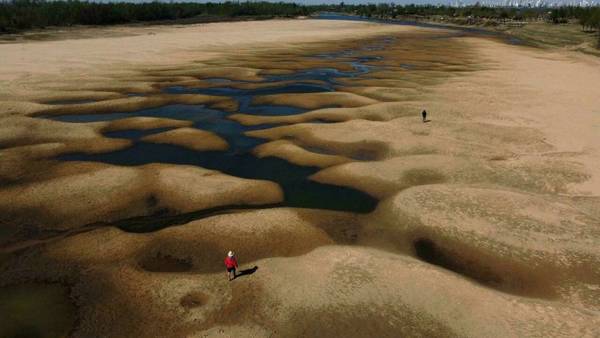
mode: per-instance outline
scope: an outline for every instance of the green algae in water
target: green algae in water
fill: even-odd
[[[23,284],[25,285],[12,286],[0,288],[0,337],[15,338],[20,337],[67,337],[74,325],[75,319],[75,306],[70,300],[67,288],[57,284]]]

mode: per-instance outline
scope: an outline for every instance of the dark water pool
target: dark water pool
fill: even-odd
[[[65,99],[63,100],[55,100],[44,102],[43,101],[44,104],[53,105],[58,105],[77,104],[83,104],[88,103],[95,102],[98,100],[90,99]]]
[[[166,127],[162,128],[158,128],[143,130],[131,129],[106,132],[105,131],[104,136],[112,138],[123,138],[133,140],[137,140],[144,137],[149,135],[167,131],[173,129],[173,127]]]
[[[44,117],[49,119],[66,122],[84,123],[89,122],[108,121],[117,120],[132,117],[153,117],[168,118],[180,120],[199,121],[220,115],[221,111],[210,109],[202,105],[174,104],[160,107],[144,109],[130,112],[105,113],[99,114],[76,114],[49,116]]]
[[[375,209],[378,200],[358,190],[310,181],[308,177],[318,171],[318,167],[300,166],[275,157],[257,158],[252,153],[253,148],[267,141],[246,136],[245,131],[274,127],[270,125],[245,126],[227,118],[233,113],[198,105],[173,104],[160,107],[120,113],[51,116],[46,118],[73,123],[106,121],[138,116],[160,117],[191,121],[194,128],[211,131],[224,138],[231,145],[227,151],[208,151],[200,152],[173,145],[149,143],[139,140],[144,136],[162,132],[172,128],[160,128],[148,130],[126,130],[105,133],[106,137],[126,138],[134,141],[131,147],[117,151],[98,154],[73,153],[60,156],[61,161],[95,161],[120,165],[133,166],[151,163],[163,163],[193,165],[220,171],[227,174],[243,178],[268,180],[278,183],[286,195],[282,204],[286,206],[338,210],[366,213]],[[210,88],[193,88],[178,86],[163,88],[164,94],[199,94],[225,96],[234,99],[239,104],[238,113],[278,116],[304,113],[305,109],[283,105],[253,105],[253,99],[257,96],[288,93],[312,93],[333,92],[342,78],[367,77],[369,73],[382,67],[372,65],[374,61],[382,60],[381,56],[373,55],[376,51],[385,49],[387,45],[397,42],[395,37],[386,37],[354,49],[346,49],[312,55],[308,57],[351,65],[351,71],[332,68],[310,68],[277,75],[265,74],[260,81],[239,81],[224,77],[203,79],[214,85]],[[327,19],[375,21],[396,24],[405,24],[439,28],[449,28],[442,25],[398,21],[374,20],[329,13],[323,13],[318,18]],[[149,222],[144,217],[129,222],[125,219],[123,229],[131,231],[154,231],[157,226],[153,217]],[[476,29],[462,28],[457,30],[457,34],[480,34],[492,35],[496,33]],[[180,223],[182,219],[166,216],[161,218],[159,228]],[[203,210],[184,215],[185,220],[201,217]],[[240,89],[254,83],[260,86],[254,89]],[[414,67],[409,64],[399,64],[408,71]],[[317,152],[330,153],[323,150]]]
[[[254,139],[241,146],[227,152],[214,151],[200,152],[172,145],[137,142],[131,147],[118,151],[96,155],[76,154],[63,155],[59,158],[63,160],[86,161],[97,161],[120,165],[140,165],[150,163],[164,163],[193,165],[216,170],[238,177],[269,180],[278,183],[283,189],[285,196],[285,200],[283,204],[287,206],[350,211],[364,213],[372,211],[378,202],[373,198],[363,193],[353,189],[319,183],[308,180],[307,177],[317,172],[320,168],[294,165],[287,161],[273,157],[259,159],[243,149],[251,149],[262,141]]]
[[[238,177],[273,181],[280,185],[285,195],[284,206],[350,211],[360,213],[367,213],[374,209],[378,201],[369,195],[354,189],[314,182],[307,178],[321,168],[296,165],[276,157],[257,158],[252,153],[253,148],[267,141],[262,139],[245,136],[246,131],[273,127],[273,125],[246,126],[227,118],[232,113],[199,105],[173,104],[161,107],[116,113],[48,116],[44,118],[75,123],[115,120],[138,116],[158,117],[192,121],[194,128],[211,131],[224,138],[229,144],[229,150],[200,152],[174,145],[150,143],[141,141],[142,137],[168,130],[173,128],[161,128],[146,130],[128,130],[108,132],[104,136],[130,139],[134,141],[132,146],[121,150],[98,154],[75,153],[63,155],[57,158],[64,161],[95,161],[118,165],[133,166],[151,163],[162,163],[192,165],[215,170]],[[314,93],[335,91],[336,79],[365,75],[375,67],[368,64],[380,57],[360,55],[360,50],[345,50],[345,51],[312,56],[346,63],[352,65],[352,70],[346,71],[330,68],[306,69],[282,75],[266,75],[260,83],[267,86],[255,89],[243,89],[235,88],[236,81],[223,78],[210,80],[218,86],[210,88],[191,88],[176,86],[166,88],[162,91],[167,94],[195,93],[230,97],[239,104],[238,112],[259,115],[291,115],[303,113],[305,109],[282,105],[256,105],[251,102],[256,96],[287,93]],[[155,230],[154,226],[135,223],[135,231]],[[391,39],[386,39],[369,46],[375,48],[390,43]],[[167,218],[165,226],[177,221]]]

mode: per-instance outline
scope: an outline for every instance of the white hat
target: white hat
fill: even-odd
[[[229,257],[233,257],[234,256],[234,252],[233,251],[229,251],[228,254]]]

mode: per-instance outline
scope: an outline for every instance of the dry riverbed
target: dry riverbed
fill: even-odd
[[[590,56],[543,51],[476,36],[458,36],[451,31],[358,22],[315,20],[277,20],[182,26],[119,28],[106,37],[0,44],[0,245],[0,297],[0,318],[11,318],[11,325],[0,327],[0,337],[24,333],[45,336],[293,336],[395,337],[400,336],[596,336],[600,334],[600,108],[600,60]],[[364,195],[360,201],[376,201],[372,211],[332,208],[329,200],[310,208],[293,207],[289,187],[259,175],[250,177],[233,169],[214,170],[176,160],[169,163],[132,163],[127,152],[142,144],[183,154],[211,153],[208,164],[223,160],[222,153],[267,164],[262,170],[305,170],[308,182]],[[246,275],[228,283],[221,262],[228,250],[236,250]],[[261,115],[249,109],[258,106],[286,108],[286,114]],[[315,91],[259,92],[276,84]],[[334,77],[303,78],[305,69],[321,69]],[[253,91],[254,97],[219,95],[223,89]],[[421,122],[420,110],[427,109],[429,121]],[[155,113],[166,106],[173,108],[166,116]],[[215,120],[230,127],[211,130]],[[103,154],[121,154],[116,163]]]

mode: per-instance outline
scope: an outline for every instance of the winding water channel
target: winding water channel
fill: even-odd
[[[240,105],[236,112],[227,112],[198,105],[173,104],[160,107],[127,112],[96,114],[61,115],[45,117],[64,122],[79,123],[114,120],[136,116],[159,117],[192,121],[193,127],[213,132],[225,139],[229,144],[228,151],[197,151],[174,145],[145,142],[139,139],[147,135],[165,131],[171,128],[160,128],[148,130],[130,130],[107,132],[104,136],[134,140],[133,146],[118,151],[96,154],[75,153],[63,155],[57,158],[64,161],[95,161],[119,165],[141,165],[151,163],[184,164],[217,170],[238,177],[269,180],[278,183],[284,191],[285,198],[282,204],[286,206],[349,211],[363,213],[372,211],[378,203],[376,199],[355,189],[319,183],[309,180],[309,176],[317,172],[321,168],[296,165],[282,159],[273,157],[257,158],[250,151],[267,140],[245,136],[245,131],[274,127],[271,125],[245,126],[226,117],[237,112],[259,115],[290,115],[304,113],[305,109],[282,105],[255,105],[251,103],[255,96],[285,93],[313,93],[334,91],[338,79],[365,75],[374,68],[368,62],[379,58],[372,56],[361,56],[361,51],[372,51],[383,48],[394,39],[386,38],[357,50],[346,50],[315,55],[313,58],[350,64],[352,70],[346,71],[330,68],[320,68],[306,69],[283,75],[267,75],[259,82],[268,86],[257,89],[236,89],[235,84],[241,82],[227,79],[203,79],[215,82],[217,87],[199,89],[176,86],[164,88],[162,93],[173,94],[204,94],[230,97]]]
[[[134,140],[133,145],[125,149],[99,154],[72,153],[58,157],[64,161],[94,161],[120,165],[132,166],[153,163],[182,164],[217,170],[230,175],[252,179],[263,179],[278,183],[284,191],[285,198],[282,204],[286,206],[350,211],[360,213],[371,212],[376,206],[378,201],[365,193],[349,188],[319,183],[309,180],[309,176],[317,172],[321,168],[296,165],[276,157],[258,158],[252,154],[252,150],[267,140],[245,136],[246,131],[274,127],[269,124],[246,126],[229,119],[228,115],[238,113],[261,115],[291,115],[305,113],[305,109],[283,105],[256,105],[251,102],[257,96],[286,93],[314,93],[334,91],[340,78],[368,77],[369,72],[380,67],[372,65],[371,61],[383,59],[375,53],[396,40],[390,36],[353,50],[348,49],[313,55],[312,58],[348,64],[352,69],[347,71],[331,68],[310,68],[283,75],[264,75],[262,80],[255,82],[262,85],[257,89],[240,89],[235,85],[244,82],[225,78],[214,78],[202,79],[211,82],[216,86],[208,88],[192,88],[176,86],[163,88],[163,94],[203,94],[229,97],[237,102],[240,107],[234,112],[212,109],[202,105],[171,104],[160,107],[127,112],[95,114],[62,115],[46,117],[55,120],[74,123],[105,121],[138,116],[157,117],[192,121],[195,128],[214,132],[229,143],[228,151],[196,151],[180,146],[145,142],[139,139],[145,136],[165,131],[171,128],[160,128],[148,130],[130,130],[107,132],[104,136]],[[362,18],[325,14],[320,15],[324,19],[368,20]],[[473,33],[478,34],[483,33],[472,29],[459,29],[455,34]],[[415,24],[395,21],[386,23],[397,24]],[[439,27],[431,24],[416,24],[422,26]],[[412,65],[399,65],[406,68]]]

